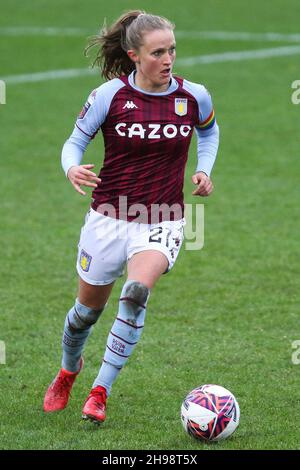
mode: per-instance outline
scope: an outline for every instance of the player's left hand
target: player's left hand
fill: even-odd
[[[196,185],[198,185],[196,189],[191,193],[194,195],[198,195],[204,197],[208,196],[212,193],[213,189],[213,185],[211,180],[209,176],[208,176],[203,172],[198,172],[192,176],[192,182]]]

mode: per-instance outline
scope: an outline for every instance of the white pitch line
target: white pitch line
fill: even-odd
[[[297,55],[295,54],[300,54],[300,46],[296,45],[294,46],[285,46],[276,48],[272,48],[252,50],[242,51],[226,52],[218,54],[204,55],[187,58],[179,59],[176,63],[183,66],[192,66],[198,64],[207,64],[221,62],[239,61],[253,59],[259,59],[275,57]]]
[[[175,30],[175,34],[178,38],[199,39],[225,40],[254,41],[267,41],[300,42],[300,33],[278,33],[270,32],[260,33],[244,32],[222,31],[187,31]],[[37,36],[85,36],[93,35],[97,29],[94,32],[92,29],[76,27],[46,27],[30,26],[26,27],[20,26],[12,26],[8,27],[0,27],[0,36],[28,36],[32,35]]]
[[[175,31],[175,36],[179,38],[198,39],[204,39],[235,41],[250,41],[272,42],[272,41],[279,42],[300,42],[300,33],[276,33],[272,32],[260,33],[243,32],[217,31]]]
[[[193,66],[197,64],[208,64],[224,62],[261,59],[284,56],[288,56],[300,54],[300,46],[296,45],[294,46],[287,46],[275,48],[252,50],[228,52],[217,54],[203,55],[179,59],[175,62],[177,66]],[[13,75],[4,77],[0,77],[6,84],[13,84],[35,82],[57,79],[63,79],[91,75],[99,73],[98,69],[91,69],[86,68],[82,69],[77,69],[55,70],[29,74]]]
[[[1,78],[7,84],[16,84],[23,83],[38,82],[57,79],[64,79],[90,75],[97,73],[97,69],[82,68],[84,69],[68,69],[47,71],[28,74],[12,75]]]
[[[87,35],[92,34],[91,30],[86,29],[77,27],[60,27],[62,28],[54,27],[33,27],[35,26],[21,27],[16,26],[14,27],[0,27],[0,36],[81,36],[87,34]]]

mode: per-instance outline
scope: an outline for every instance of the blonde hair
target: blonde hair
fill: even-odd
[[[149,14],[140,10],[133,10],[124,14],[107,29],[105,23],[99,34],[91,38],[88,45],[84,51],[87,56],[91,48],[98,47],[97,54],[92,66],[96,65],[100,67],[102,76],[106,79],[110,79],[131,73],[135,68],[135,63],[127,56],[127,51],[131,49],[138,50],[143,44],[143,39],[144,33],[156,30],[168,29],[174,31],[175,25],[165,18],[160,16]]]

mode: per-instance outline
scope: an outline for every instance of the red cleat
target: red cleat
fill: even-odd
[[[82,418],[87,420],[88,419],[92,421],[98,425],[106,419],[106,400],[107,396],[105,388],[101,386],[97,386],[91,390],[90,394],[85,402],[82,413]]]
[[[44,412],[51,412],[58,411],[63,409],[67,406],[70,395],[71,390],[75,380],[82,368],[84,362],[82,357],[80,363],[80,367],[77,373],[73,373],[61,368],[57,375],[49,387],[46,393],[44,400],[44,407],[43,405]]]

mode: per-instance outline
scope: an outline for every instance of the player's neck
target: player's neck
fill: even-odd
[[[151,93],[160,93],[164,92],[168,90],[171,84],[171,78],[168,83],[164,84],[156,84],[137,73],[135,73],[134,76],[134,82],[137,87],[146,92]]]

